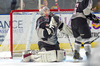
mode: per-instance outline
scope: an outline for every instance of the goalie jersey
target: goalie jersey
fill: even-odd
[[[51,20],[51,16],[52,17],[50,14],[48,18],[44,16],[41,16],[37,19],[36,24],[36,28],[38,39],[38,40],[51,45],[55,45],[57,42],[57,38],[58,40],[57,35],[57,28],[55,28],[55,34],[53,35],[49,35],[47,34],[47,30],[44,29],[47,29],[49,24]]]

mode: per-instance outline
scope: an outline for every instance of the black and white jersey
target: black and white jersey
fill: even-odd
[[[57,32],[56,30],[55,35],[50,35],[52,36],[48,35],[45,34],[47,34],[45,28],[46,30],[46,26],[47,28],[51,20],[51,17],[53,16],[49,15],[49,17],[41,16],[37,19],[36,24],[36,29],[38,37],[38,41],[41,41],[48,44],[55,45],[57,42]],[[41,26],[40,27],[40,25],[41,25]],[[46,36],[45,37],[45,35],[46,35]]]
[[[89,15],[91,12],[92,4],[92,0],[84,0],[81,2],[77,2],[75,6],[75,8],[73,14],[72,19],[79,17],[86,18],[86,15]]]

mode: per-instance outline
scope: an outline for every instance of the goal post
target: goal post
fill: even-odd
[[[15,12],[38,12],[38,10],[12,10],[10,14],[10,41],[11,53],[11,58],[13,58],[13,13]],[[26,50],[30,50],[30,44],[31,36],[33,32],[33,30],[32,30],[34,25],[36,14],[37,13],[34,13],[33,16],[33,21],[31,26],[28,26],[31,28],[29,29],[30,31],[29,30],[30,34],[28,35],[28,39],[26,45]]]
[[[37,36],[35,28],[35,24],[38,17],[40,16],[39,11],[40,10],[12,10],[10,14],[10,18],[9,16],[10,20],[9,19],[10,23],[10,29],[7,34],[6,37],[6,38],[10,38],[8,39],[6,39],[9,41],[9,45],[10,49],[9,48],[11,59],[12,59],[14,55],[13,54],[18,52],[22,53],[23,51],[30,50],[38,50],[38,46],[37,45],[38,41],[37,40]],[[64,20],[63,21],[70,26],[70,18],[74,9],[60,9],[60,11]],[[69,47],[68,46],[68,44],[70,48],[70,46],[67,39],[64,38],[67,38],[63,35],[60,35],[59,33],[58,38],[60,40],[57,40],[61,43],[60,45],[61,49],[66,49],[66,47]],[[53,10],[49,10],[52,12],[59,16],[60,16],[58,10],[56,9],[51,9]],[[7,43],[5,39],[4,41],[3,43]],[[25,13],[26,12],[29,14],[22,14]],[[67,46],[65,47],[65,44]],[[1,45],[2,46],[3,44],[1,44]],[[20,12],[21,14],[19,14]],[[18,21],[18,25],[17,23]],[[19,29],[19,33],[18,31]],[[67,43],[67,45],[66,44]]]

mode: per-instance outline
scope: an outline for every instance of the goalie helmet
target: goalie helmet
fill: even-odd
[[[42,6],[39,10],[39,11],[41,15],[46,15],[42,12],[48,10],[49,12],[49,8],[45,6]]]

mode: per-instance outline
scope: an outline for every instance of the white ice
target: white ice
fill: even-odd
[[[82,49],[81,48],[80,53],[83,58],[83,62],[72,62],[74,61],[72,56],[66,56],[66,60],[62,62],[56,62],[50,63],[46,63],[32,62],[21,62],[21,58],[7,59],[0,59],[0,66],[84,66],[84,65],[86,61],[86,57],[84,49]]]

